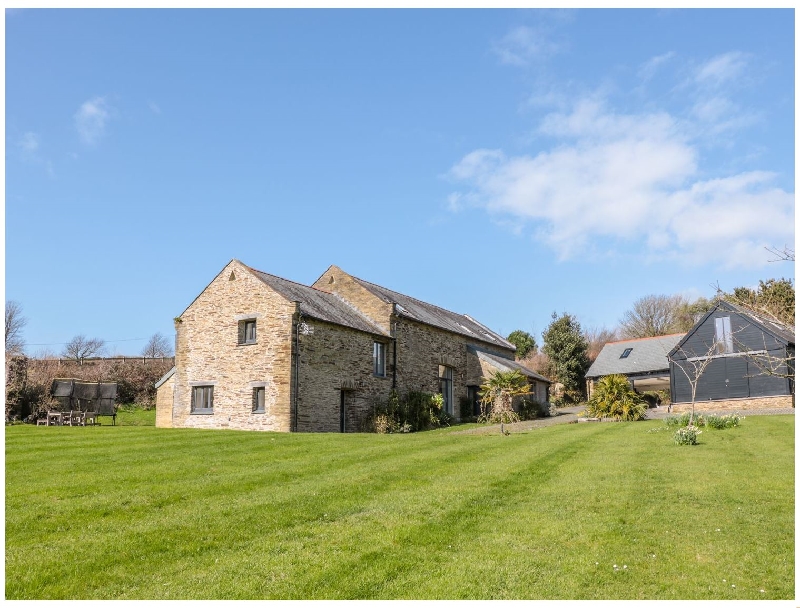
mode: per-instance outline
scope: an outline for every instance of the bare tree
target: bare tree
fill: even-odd
[[[10,300],[6,302],[5,315],[5,349],[6,355],[19,355],[23,354],[24,348],[24,343],[22,331],[28,320],[23,316],[21,306],[17,301]]]
[[[612,329],[591,327],[583,330],[583,334],[589,346],[587,352],[590,362],[594,362],[605,344],[609,342],[613,342],[619,340],[619,330],[616,328]]]
[[[105,342],[97,338],[88,339],[83,335],[77,335],[70,340],[64,347],[60,356],[70,359],[73,359],[80,364],[84,358],[101,355],[105,348]]]
[[[674,356],[670,359],[675,365],[686,377],[691,389],[691,412],[689,422],[689,426],[693,425],[695,410],[695,406],[697,387],[700,380],[707,368],[714,359],[714,355],[718,346],[715,341],[708,349],[705,353],[699,355],[691,351],[686,351],[681,347],[675,352],[681,354],[682,358],[676,360]]]
[[[683,296],[677,295],[670,296],[664,295],[647,295],[634,302],[633,308],[625,313],[620,322],[621,332],[625,338],[641,338],[665,335],[679,330],[679,323],[680,311],[688,305],[688,301]]]
[[[170,343],[164,335],[158,332],[151,336],[142,351],[142,356],[152,358],[171,357],[173,353],[173,349]]]
[[[795,250],[785,245],[783,249],[779,249],[775,247],[765,247],[765,249],[777,257],[775,258],[777,259],[769,260],[770,262],[783,261],[788,261],[795,262]]]

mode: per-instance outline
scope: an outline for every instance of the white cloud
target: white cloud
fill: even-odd
[[[156,114],[160,115],[162,112],[161,108],[154,102],[150,101],[149,103],[148,101],[148,106],[153,113]]]
[[[647,81],[653,78],[658,70],[666,63],[674,57],[675,57],[675,51],[669,51],[669,52],[653,57],[642,65],[638,71],[638,75],[642,80]]]
[[[641,245],[645,258],[675,258],[698,263],[714,262],[729,266],[759,266],[769,259],[762,246],[777,242],[794,241],[794,195],[770,185],[775,176],[766,172],[748,172],[717,179],[698,179],[698,155],[690,123],[681,123],[665,113],[619,114],[609,111],[600,99],[584,98],[575,103],[571,112],[551,113],[542,119],[538,132],[562,139],[561,145],[533,156],[508,157],[500,150],[475,150],[460,160],[449,172],[450,179],[465,184],[467,192],[458,192],[450,201],[481,206],[497,217],[533,225],[535,237],[547,243],[564,259],[602,245],[611,249],[616,242]]]
[[[97,143],[105,133],[107,124],[111,116],[111,109],[104,97],[96,97],[83,103],[74,116],[75,126],[83,142],[90,145]]]
[[[694,80],[696,84],[706,87],[719,87],[737,79],[743,74],[748,62],[748,56],[744,53],[736,51],[732,51],[712,58],[698,67],[694,75]]]
[[[19,142],[19,146],[24,154],[35,154],[39,147],[40,143],[40,138],[35,132],[25,132]]]
[[[563,46],[551,39],[548,31],[542,27],[518,26],[510,31],[499,41],[493,45],[492,50],[499,58],[501,63],[518,66],[525,66],[538,59],[550,56],[560,51]]]

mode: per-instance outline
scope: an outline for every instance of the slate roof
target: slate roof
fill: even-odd
[[[778,338],[790,344],[794,344],[795,340],[795,335],[794,328],[774,320],[769,319],[766,315],[763,315],[749,309],[736,305],[725,300],[720,300],[719,304],[725,305],[735,312],[749,319],[764,330]]]
[[[524,375],[546,383],[551,384],[551,380],[531,370],[514,360],[504,358],[500,356],[475,349],[469,348],[470,352],[475,352],[479,359],[484,361],[501,369],[501,371],[519,371]]]
[[[594,378],[614,374],[634,375],[634,374],[669,370],[668,354],[686,334],[681,333],[657,337],[634,339],[606,343],[597,358],[586,373],[586,378]],[[628,357],[620,359],[620,357],[628,347],[632,349]]]
[[[376,335],[389,336],[385,332],[357,310],[337,295],[326,292],[253,269],[248,267],[254,275],[287,300],[300,302],[300,312],[304,316],[348,327]]]
[[[351,275],[351,278],[385,302],[395,304],[398,315],[474,339],[480,340],[486,343],[499,345],[512,350],[516,350],[515,346],[500,335],[494,332],[467,315],[456,313],[371,283]]]
[[[174,366],[167,372],[166,372],[164,376],[155,383],[155,388],[157,389],[162,385],[174,374],[176,370],[176,366]]]

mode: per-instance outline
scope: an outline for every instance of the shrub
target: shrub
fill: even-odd
[[[518,405],[518,409],[517,411],[521,420],[531,420],[537,417],[539,412],[538,404],[533,400],[525,398],[521,400]]]
[[[686,426],[678,429],[674,435],[673,439],[676,445],[697,445],[697,436],[702,433],[697,427],[691,426]]]
[[[737,414],[728,414],[723,416],[709,415],[705,421],[706,426],[720,430],[729,428],[738,427],[742,417]]]
[[[459,407],[460,419],[463,421],[474,421],[476,417],[473,411],[473,401],[468,397],[461,397],[459,403]]]
[[[443,397],[439,394],[433,395],[417,391],[411,391],[401,398],[399,394],[393,390],[386,403],[377,405],[373,416],[362,425],[365,430],[373,430],[378,433],[413,432],[448,425],[452,422],[452,417],[442,411]]]
[[[520,416],[512,409],[512,403],[515,396],[526,395],[530,393],[530,386],[525,376],[516,370],[506,372],[496,372],[486,379],[480,388],[481,409],[480,422],[497,423],[512,423],[520,420]]]
[[[672,415],[665,418],[665,424],[669,427],[677,426],[678,427],[688,427],[691,416],[689,412],[685,412],[680,415]],[[706,418],[699,414],[695,414],[693,426],[699,427],[706,426]]]
[[[594,392],[588,403],[587,414],[591,417],[603,418],[603,417],[629,421],[645,419],[646,415],[646,404],[639,394],[635,392],[628,382],[627,378],[622,375],[610,375],[602,378],[597,382]]]

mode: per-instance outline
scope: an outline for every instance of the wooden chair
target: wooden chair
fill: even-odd
[[[58,411],[48,411],[47,416],[47,426],[60,426],[62,423],[62,412]]]
[[[86,412],[80,411],[72,411],[71,414],[71,426],[86,426]]]
[[[84,425],[91,425],[93,426],[97,424],[97,412],[93,411],[88,411],[84,413],[85,418],[84,419]]]
[[[72,426],[72,417],[73,411],[68,411],[70,412],[62,412],[61,419],[61,425],[64,426]]]

